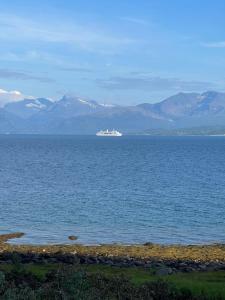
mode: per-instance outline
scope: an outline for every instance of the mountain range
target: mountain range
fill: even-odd
[[[92,134],[101,129],[114,128],[125,133],[133,133],[156,129],[169,130],[205,126],[221,126],[225,128],[225,93],[213,91],[209,91],[204,93],[179,93],[160,102],[152,104],[148,103],[144,103],[134,106],[106,105],[92,100],[88,100],[70,95],[66,95],[57,101],[53,101],[46,98],[30,98],[21,100],[17,102],[13,101],[6,104],[0,108],[0,133],[25,133],[48,134]]]

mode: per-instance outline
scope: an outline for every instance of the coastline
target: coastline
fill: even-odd
[[[0,235],[0,263],[13,261],[12,260],[15,253],[20,256],[22,263],[58,263],[73,264],[77,263],[82,264],[100,264],[123,267],[136,266],[147,267],[145,268],[159,267],[169,268],[171,273],[179,271],[184,272],[225,270],[225,244],[199,245],[161,245],[149,243],[142,245],[124,245],[114,244],[110,245],[87,246],[79,244],[67,245],[62,244],[52,245],[31,245],[9,244],[8,241],[13,238],[20,238],[24,233],[14,233],[10,234]]]

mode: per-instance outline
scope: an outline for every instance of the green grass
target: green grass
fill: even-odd
[[[194,294],[199,295],[203,291],[208,295],[214,296],[219,295],[223,296],[225,299],[225,272],[223,271],[219,271],[215,272],[198,272],[186,273],[188,274],[183,273],[171,275],[168,279],[168,280],[172,282],[179,288],[187,288],[191,290]]]
[[[107,276],[124,276],[128,278],[135,284],[142,284],[151,280],[153,280],[157,277],[153,275],[154,270],[147,270],[143,268],[137,267],[122,267],[124,268],[99,265],[85,265],[87,266],[82,266],[82,269],[86,271],[88,273],[102,273]]]
[[[185,288],[191,290],[195,295],[199,295],[203,292],[210,296],[221,296],[225,298],[225,271],[209,272],[202,272],[180,273],[175,274],[166,276],[158,276],[154,275],[154,270],[141,268],[142,267],[123,267],[125,268],[107,266],[101,265],[85,265],[83,266],[77,265],[78,270],[83,270],[90,274],[101,273],[108,277],[119,276],[123,276],[130,279],[131,282],[137,285],[156,280],[161,278],[162,279],[172,283],[178,288],[181,289]],[[60,267],[60,264],[25,264],[21,266],[27,271],[32,273],[42,280],[48,272],[56,270]],[[16,266],[11,264],[0,264],[0,270],[6,272],[10,272]]]
[[[56,270],[58,269],[60,265],[56,264],[23,264],[22,267],[23,268],[28,272],[30,272],[36,276],[40,279],[44,279],[47,273],[48,273],[51,271]],[[1,264],[0,267],[0,271],[9,272],[16,268],[13,264]]]
[[[153,281],[159,279],[163,279],[174,284],[178,288],[186,288],[192,291],[196,296],[204,292],[208,295],[214,296],[219,295],[223,296],[225,299],[225,271],[203,272],[179,273],[171,275],[165,276],[158,276],[154,275],[154,270],[147,270],[143,268],[138,267],[122,268],[106,266],[98,265],[92,265],[84,267],[87,272],[93,273],[97,273],[101,272],[108,276],[123,275],[131,280],[135,284],[142,284],[146,282]]]

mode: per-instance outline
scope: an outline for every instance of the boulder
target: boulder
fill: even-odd
[[[67,239],[72,240],[77,240],[79,238],[76,236],[72,235],[67,237],[69,238]]]

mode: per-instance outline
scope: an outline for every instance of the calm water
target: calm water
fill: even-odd
[[[204,243],[221,241],[225,242],[225,137],[139,137],[105,138],[81,136],[0,136],[0,233],[19,231],[25,232],[27,236],[17,241],[27,243],[63,243],[68,242],[67,235],[75,235],[79,236],[78,242],[87,244],[116,242],[123,243],[142,243],[147,241],[163,243]]]

